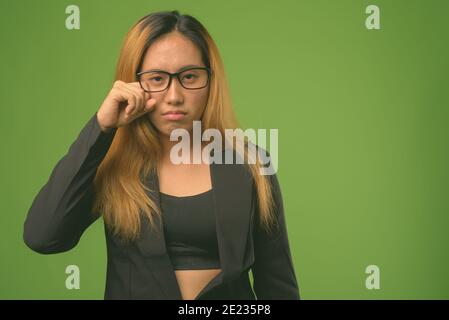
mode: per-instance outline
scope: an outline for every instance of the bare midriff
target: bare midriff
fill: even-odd
[[[175,274],[177,279],[179,288],[181,292],[182,298],[184,300],[194,300],[201,291],[205,287],[221,272],[221,269],[208,269],[206,270],[175,270]]]

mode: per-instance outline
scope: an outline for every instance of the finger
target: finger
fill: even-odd
[[[131,86],[133,87],[140,88],[141,88],[140,83],[141,82],[137,81],[135,82],[131,82],[127,84]]]
[[[132,102],[131,102],[129,106],[125,108],[126,115],[130,116],[133,115],[136,109],[139,108],[139,104],[141,104],[137,95],[134,91],[126,87],[126,85],[122,85],[119,89],[120,90],[127,93],[131,98],[130,98]]]
[[[146,112],[146,105],[147,101],[151,99],[151,94],[148,92],[147,92],[144,90],[139,86],[139,87],[135,89],[137,90],[138,94],[142,96],[142,101],[141,108],[139,108],[139,112],[144,111],[142,112]]]
[[[122,94],[127,97],[127,100],[128,104],[125,108],[125,117],[126,117],[130,116],[135,107],[136,103],[136,99],[134,95],[126,90],[126,89],[121,88],[119,89]]]
[[[132,82],[128,84],[131,85],[131,86],[136,88],[140,90],[139,91],[143,92],[144,96],[144,102],[145,102],[151,98],[151,94],[143,89],[140,84],[139,82]]]
[[[127,104],[125,107],[125,113],[126,115],[128,110],[133,107],[134,101],[134,99],[132,95],[126,91],[123,90],[119,88],[114,88],[113,94],[113,98],[119,103],[126,102]],[[121,110],[118,111],[121,112]]]
[[[132,115],[134,115],[140,112],[145,107],[144,92],[142,89],[136,88],[132,86],[128,85],[123,88],[132,94],[134,94],[136,98],[136,105],[133,111],[132,110]]]
[[[148,100],[147,100],[145,105],[145,109],[147,113],[148,112],[154,109],[155,106],[157,101],[155,100],[157,99],[152,98]]]
[[[136,88],[140,89],[147,94],[145,95],[148,96],[146,100],[148,100],[150,97],[150,93],[144,90],[143,89],[139,81],[135,82],[131,82],[127,84],[129,85]]]

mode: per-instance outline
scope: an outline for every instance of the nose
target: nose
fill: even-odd
[[[178,78],[177,77],[173,77],[169,86],[166,93],[166,99],[168,104],[174,105],[178,105],[183,103],[183,88],[179,82]]]

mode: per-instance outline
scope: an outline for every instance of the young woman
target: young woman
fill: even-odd
[[[223,64],[216,46],[206,29],[192,16],[180,15],[178,11],[151,13],[139,20],[126,36],[116,69],[116,81],[99,109],[82,130],[66,155],[58,162],[49,179],[33,201],[24,225],[24,241],[32,250],[45,254],[68,251],[76,245],[84,231],[101,215],[104,220],[108,262],[105,299],[299,299],[299,292],[290,251],[280,188],[276,175],[260,175],[261,162],[238,164],[224,164],[224,154],[230,151],[235,158],[246,156],[222,141],[223,149],[208,151],[213,158],[222,157],[223,161],[203,161],[199,163],[173,163],[170,150],[178,142],[169,140],[173,129],[184,129],[192,135],[194,120],[201,121],[202,131],[214,127],[224,136],[225,129],[236,129],[238,125],[231,104]],[[251,289],[248,271],[253,273],[254,281]],[[207,146],[202,142],[201,151],[207,151]]]

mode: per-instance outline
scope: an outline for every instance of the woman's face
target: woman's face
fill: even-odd
[[[156,98],[156,104],[153,110],[147,114],[150,120],[159,132],[164,135],[169,136],[172,130],[178,128],[182,128],[192,132],[193,120],[200,120],[207,103],[209,91],[209,86],[201,89],[190,90],[182,87],[177,78],[173,77],[169,88],[161,92],[150,93],[151,97]],[[165,35],[158,39],[150,46],[145,54],[141,71],[156,69],[174,73],[187,66],[205,67],[202,61],[200,50],[187,38],[175,31]],[[175,116],[163,115],[170,111],[180,111],[186,113],[180,120]]]

